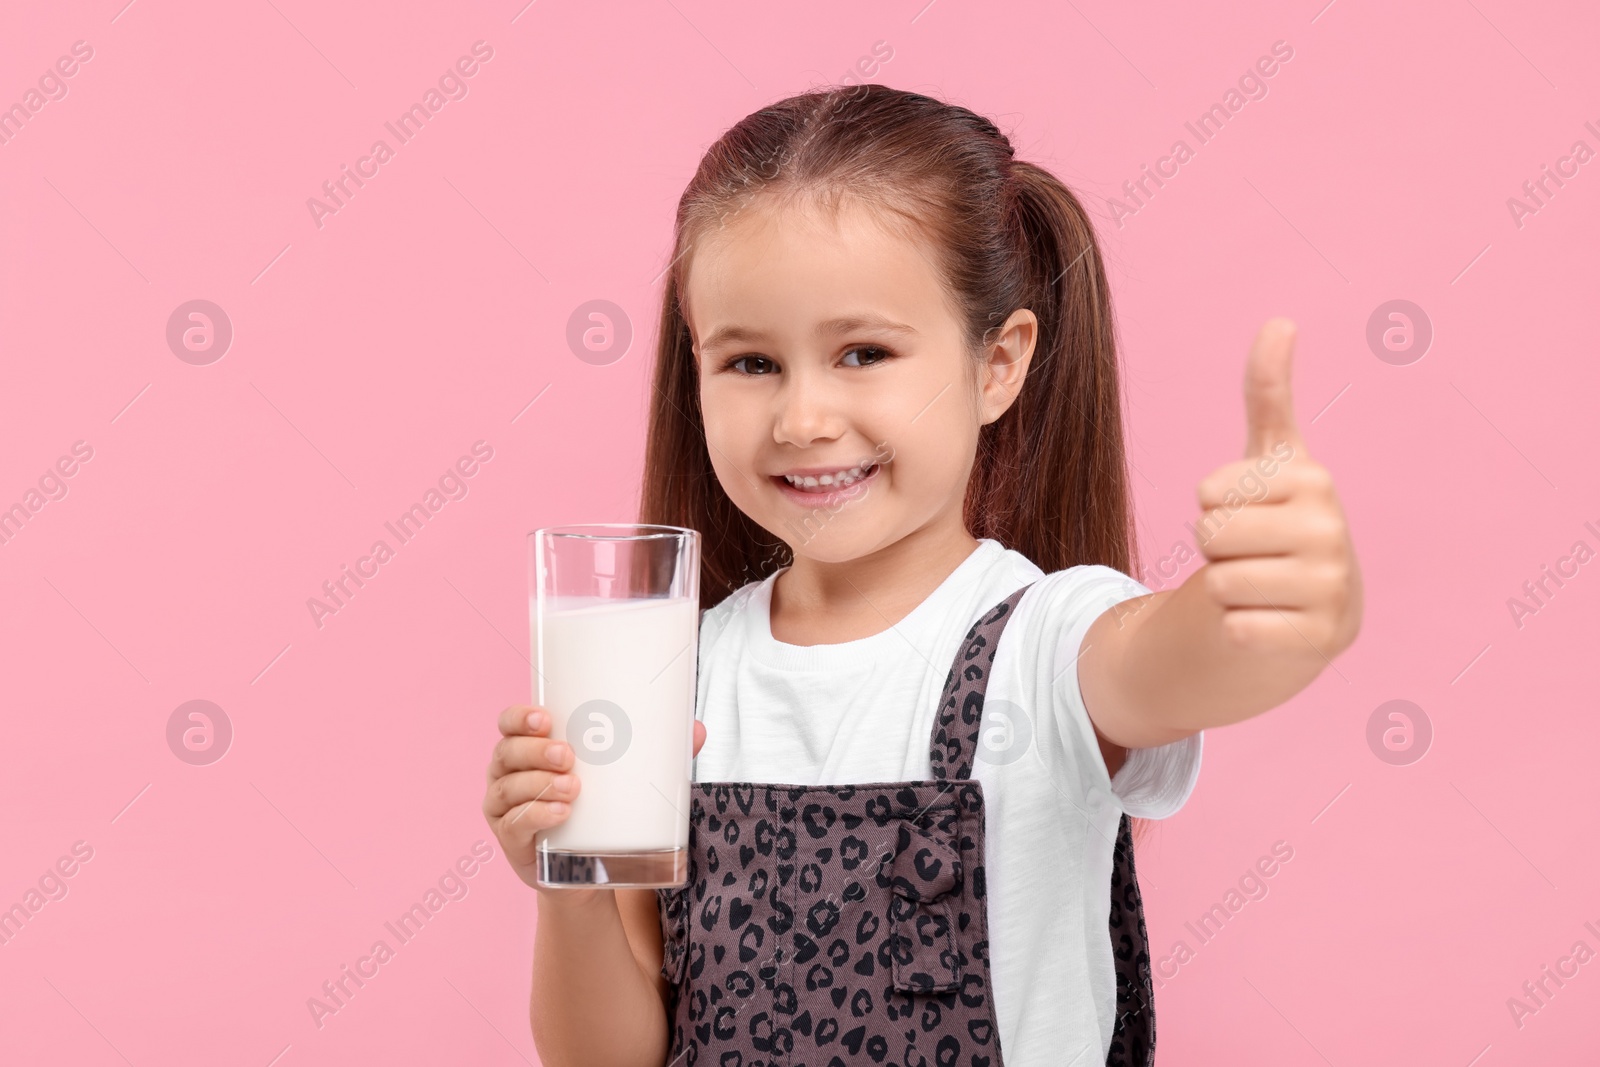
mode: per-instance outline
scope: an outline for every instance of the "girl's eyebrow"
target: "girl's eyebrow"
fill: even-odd
[[[874,314],[859,314],[834,318],[819,323],[815,331],[818,337],[851,332],[855,330],[873,328],[904,334],[914,334],[918,332],[914,327]],[[737,325],[727,325],[712,331],[701,344],[701,349],[711,349],[728,344],[756,342],[767,339],[767,335],[764,331]]]

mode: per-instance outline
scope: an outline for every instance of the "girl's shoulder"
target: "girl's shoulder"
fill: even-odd
[[[729,594],[712,607],[700,610],[699,638],[702,648],[721,634],[732,620],[741,615],[768,579],[759,579],[750,582]]]
[[[1031,607],[1040,607],[1052,612],[1067,609],[1076,614],[1097,605],[1103,610],[1130,598],[1147,594],[1150,590],[1122,571],[1102,564],[1082,564],[1047,573],[1025,555],[1015,549],[1004,548],[995,558],[990,572],[993,576],[992,587],[1014,590],[1024,585],[1029,586],[1025,596]]]
[[[1106,600],[1108,604],[1150,592],[1146,587],[1129,575],[1115,568],[1101,564],[1080,564],[1039,576],[1035,584],[1053,600],[1087,601]]]
[[[1021,628],[1058,640],[1077,630],[1079,635],[1101,614],[1129,600],[1149,594],[1150,590],[1128,575],[1112,567],[1100,564],[1082,564],[1047,573],[1034,566],[1031,580],[1018,609]]]

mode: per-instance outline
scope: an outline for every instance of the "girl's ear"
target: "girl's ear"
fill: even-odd
[[[1030,309],[1017,309],[1003,324],[988,331],[983,348],[983,361],[978,369],[982,386],[979,400],[981,425],[994,422],[1008,409],[1020,393],[1038,338],[1038,319]]]

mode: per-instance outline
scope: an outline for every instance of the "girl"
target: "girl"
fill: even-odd
[[[1110,296],[1091,224],[1077,197],[1046,171],[1021,159],[989,120],[922,95],[867,84],[798,94],[746,117],[710,148],[681,200],[662,313],[640,521],[698,528],[704,536],[689,886],[679,891],[567,889],[540,892],[530,1018],[546,1067],[894,1063],[968,1067],[1151,1062],[1155,1037],[1149,959],[1129,837],[1130,818],[1164,819],[1182,806],[1198,776],[1203,730],[1259,715],[1301,690],[1357,635],[1361,578],[1329,473],[1306,455],[1289,399],[1290,323],[1267,322],[1246,365],[1247,454],[1200,483],[1197,535],[1207,562],[1177,588],[1153,593],[1127,576],[1135,570]],[[563,822],[578,794],[570,747],[550,737],[546,712],[523,705],[503,711],[483,809],[510,863],[532,885],[534,832]]]

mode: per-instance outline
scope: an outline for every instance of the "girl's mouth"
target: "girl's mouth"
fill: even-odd
[[[873,463],[859,468],[860,476],[855,476],[855,469],[830,477],[830,483],[825,485],[819,478],[807,478],[799,485],[782,475],[770,476],[772,480],[787,498],[805,507],[818,507],[841,503],[862,495],[878,475],[881,464]]]

